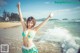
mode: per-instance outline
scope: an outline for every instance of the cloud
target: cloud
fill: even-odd
[[[51,2],[48,1],[43,3],[48,4]]]
[[[74,8],[70,8],[58,10],[52,11],[54,10],[50,11],[49,10],[39,11],[27,11],[29,12],[25,11],[21,11],[23,12],[23,16],[25,17],[33,16],[37,19],[44,18],[46,18],[49,14],[51,12],[55,13],[54,14],[54,18],[51,19],[57,18],[55,19],[59,19],[67,18],[71,19],[80,18],[80,14],[79,16],[80,12],[80,9],[79,11],[80,7],[76,7]],[[35,13],[34,14],[34,12],[35,12]],[[27,15],[28,16],[26,16],[26,15]]]
[[[76,7],[74,8],[64,9],[52,11],[55,13],[59,13],[70,12],[80,11],[80,7]]]
[[[77,8],[73,8],[72,10],[80,10],[80,7],[75,7]]]
[[[4,0],[0,0],[0,7],[6,5],[8,3]]]
[[[80,12],[80,7],[77,7],[73,8],[66,9],[56,10],[52,12],[55,14],[55,17],[60,19],[61,18],[66,18],[75,19],[80,18],[80,14],[79,16]]]

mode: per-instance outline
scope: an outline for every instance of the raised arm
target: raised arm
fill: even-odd
[[[22,24],[23,30],[24,32],[26,29],[26,25],[22,16],[20,5],[20,1],[17,5],[19,15],[21,24]]]
[[[40,24],[36,27],[35,28],[36,32],[37,31],[49,20],[53,15],[51,12],[50,15]]]

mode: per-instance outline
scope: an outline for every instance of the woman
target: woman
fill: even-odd
[[[17,6],[20,19],[23,29],[22,36],[23,36],[23,40],[22,53],[38,53],[38,50],[33,42],[33,39],[37,31],[49,20],[50,17],[51,19],[51,14],[47,17],[45,21],[44,21],[40,24],[38,26],[34,27],[36,23],[35,19],[32,17],[32,16],[27,19],[26,24],[25,23],[23,18],[22,15],[20,7],[20,1]]]

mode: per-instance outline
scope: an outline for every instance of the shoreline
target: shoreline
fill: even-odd
[[[10,45],[10,53],[22,53],[21,47],[22,47],[22,35],[21,34],[22,33],[22,27],[18,25],[19,24],[19,22],[6,22],[6,23],[10,24],[9,26],[11,26],[8,30],[7,26],[5,26],[7,29],[0,29],[0,44],[9,44]],[[47,35],[48,32],[46,30],[44,30],[46,28],[47,30],[49,29],[53,29],[53,28],[49,28],[47,27],[48,25],[44,26],[40,31],[38,31],[38,33],[36,34],[37,36],[34,38],[34,42],[36,46],[39,49],[39,53],[62,53],[63,51],[62,52],[63,48],[61,47],[62,46],[62,43],[65,45],[66,45],[64,48],[64,49],[69,48],[69,47],[71,48],[73,48],[74,46],[73,47],[70,47],[70,44],[67,44],[67,45],[65,44],[65,42],[61,42],[61,44],[57,42],[53,41],[46,40],[44,39],[46,37],[48,39],[48,36]],[[50,32],[50,34],[53,33],[53,30],[48,31]],[[5,25],[4,23],[5,23],[5,22],[2,22],[3,23],[3,27]],[[11,25],[13,25],[13,23],[15,23],[14,26],[11,26]],[[37,23],[37,26],[40,22]],[[68,43],[70,42],[71,43],[72,41],[71,42],[69,40]],[[75,44],[71,44],[71,46]],[[42,35],[43,37],[40,36]],[[71,26],[73,26],[72,24]],[[64,30],[62,30],[63,32]],[[65,32],[65,34],[67,33]],[[42,40],[41,38],[43,38]],[[46,33],[46,36],[45,33]],[[53,37],[53,36],[50,36]],[[68,50],[65,50],[68,51]],[[17,27],[17,26],[19,26]],[[54,34],[56,34],[54,33]],[[12,24],[11,23],[12,23]],[[54,25],[55,25],[55,24]],[[62,26],[62,25],[61,25]],[[15,26],[16,26],[16,27]],[[64,26],[63,26],[64,27]],[[77,27],[77,26],[76,26]],[[74,28],[74,27],[73,27]],[[48,28],[48,29],[47,28]],[[60,30],[61,31],[61,30]],[[44,35],[44,36],[43,35]],[[76,40],[77,41],[77,40]],[[74,42],[73,43],[74,43]],[[76,47],[76,46],[75,47]]]

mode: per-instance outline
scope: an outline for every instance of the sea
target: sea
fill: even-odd
[[[37,37],[40,41],[41,42],[48,42],[46,41],[51,42],[60,42],[61,46],[63,50],[63,53],[77,53],[78,50],[80,46],[80,22],[72,21],[58,21],[50,20],[46,23],[45,24],[45,25],[41,27],[43,28],[40,28],[39,32],[43,33],[41,34]],[[38,25],[44,21],[37,21],[37,25]]]

